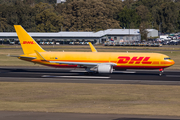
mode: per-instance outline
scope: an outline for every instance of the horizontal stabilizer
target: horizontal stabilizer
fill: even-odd
[[[19,56],[19,58],[32,59],[36,59],[36,57],[31,57]]]
[[[36,57],[32,57],[20,56],[16,56],[8,54],[7,56],[10,57],[15,57],[19,58],[32,59],[36,59]]]
[[[19,57],[21,56],[16,56],[8,54],[7,56],[10,57]]]

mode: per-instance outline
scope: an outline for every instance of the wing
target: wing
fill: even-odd
[[[102,64],[106,64],[114,66],[118,65],[114,63],[109,62],[111,63],[95,63],[81,62],[73,62],[59,61],[48,61],[51,63],[65,64],[72,65],[78,65],[82,67],[92,67],[97,66]]]
[[[109,62],[110,63],[97,63],[83,62],[78,62],[64,61],[49,61],[44,58],[39,52],[35,51],[39,59],[40,58],[42,61],[46,61],[52,63],[62,64],[73,65],[77,65],[81,67],[93,67],[98,66],[104,64],[114,66],[118,65],[117,64]]]
[[[90,67],[91,65],[91,67],[99,65],[97,64],[99,63],[94,63],[80,62],[73,62],[59,61],[48,61],[51,63],[65,64],[70,65],[78,65],[82,67]]]

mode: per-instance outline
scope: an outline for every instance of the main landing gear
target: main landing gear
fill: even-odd
[[[163,70],[162,68],[158,70],[160,71],[159,76],[162,76],[164,71]]]

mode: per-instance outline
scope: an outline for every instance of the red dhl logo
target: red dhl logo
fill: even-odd
[[[125,56],[123,56],[121,56],[117,58],[119,59],[117,63],[120,64],[128,64],[126,63],[131,64],[141,64],[139,63],[144,64],[152,64],[152,61],[147,61],[151,58],[149,57],[131,57],[133,58],[127,57],[126,56],[124,57]]]
[[[23,44],[37,44],[33,41],[23,41]]]

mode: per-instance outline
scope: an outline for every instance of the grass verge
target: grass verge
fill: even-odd
[[[146,85],[136,85],[104,84],[94,84],[72,83],[15,83],[11,83],[1,82],[0,85],[1,89],[0,94],[0,111],[30,111],[53,112],[64,112],[87,113],[96,113],[119,114],[130,114],[153,115],[159,115],[180,116],[180,96],[179,92],[180,90],[180,86]]]

